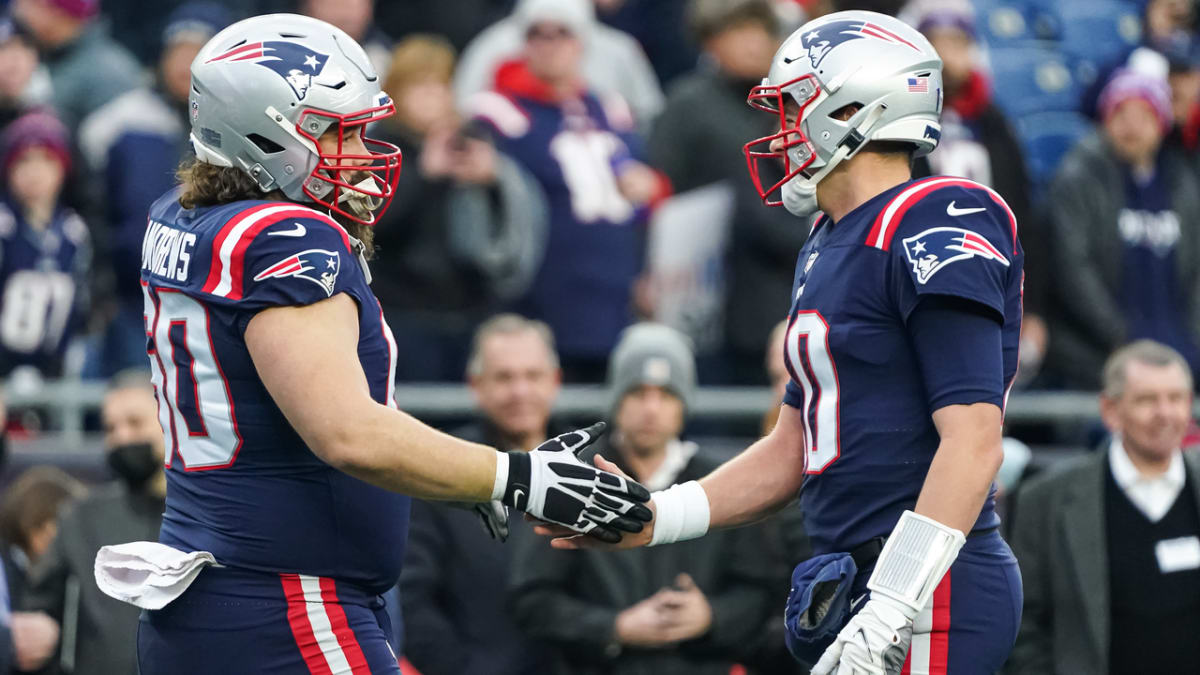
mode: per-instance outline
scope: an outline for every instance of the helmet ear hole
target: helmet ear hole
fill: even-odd
[[[833,111],[829,114],[829,118],[835,120],[844,122],[849,120],[864,107],[862,103],[852,102]]]
[[[278,143],[257,133],[251,133],[245,137],[256,146],[259,150],[268,155],[282,152],[286,149]]]

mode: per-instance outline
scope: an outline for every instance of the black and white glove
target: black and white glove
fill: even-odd
[[[508,507],[498,500],[474,504],[474,510],[479,517],[486,532],[494,539],[505,542],[510,534],[508,520]]]
[[[637,482],[603,471],[580,460],[577,455],[603,434],[606,424],[599,422],[584,429],[572,431],[547,440],[530,452],[509,452],[502,455],[498,466],[493,498],[499,497],[503,503],[541,520],[564,526],[576,532],[589,535],[606,542],[618,543],[622,532],[638,533],[652,518],[652,513],[645,504],[650,498],[649,492]]]
[[[498,500],[478,503],[468,502],[446,502],[450,507],[473,511],[479,518],[482,526],[489,536],[502,542],[506,541],[510,532],[508,522],[508,507]]]

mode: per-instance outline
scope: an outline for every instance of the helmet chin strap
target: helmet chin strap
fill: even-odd
[[[865,144],[869,131],[883,115],[884,105],[879,104],[866,114],[858,125],[850,130],[839,144],[834,153],[826,163],[810,177],[796,176],[781,186],[781,195],[784,206],[791,213],[799,217],[807,217],[819,210],[816,194],[817,185],[844,160],[855,153]]]

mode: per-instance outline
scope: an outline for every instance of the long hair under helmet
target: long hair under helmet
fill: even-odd
[[[190,139],[198,161],[245,171],[264,193],[279,189],[290,201],[315,203],[353,221],[371,225],[392,199],[402,163],[399,147],[363,136],[366,154],[345,152],[342,147],[347,134],[363,133],[366,125],[395,113],[391,99],[381,91],[379,79],[361,46],[340,29],[318,19],[292,14],[274,14],[254,17],[233,24],[210,39],[192,62],[189,108],[192,129]],[[336,152],[322,152],[316,139],[336,127]]]

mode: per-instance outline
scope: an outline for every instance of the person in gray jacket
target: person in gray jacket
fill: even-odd
[[[763,79],[779,44],[779,22],[769,0],[695,0],[688,6],[692,33],[704,51],[697,70],[678,79],[671,88],[663,114],[656,121],[647,144],[652,165],[667,174],[677,194],[721,182],[733,190],[733,209],[725,262],[727,283],[724,301],[723,351],[719,354],[727,372],[714,372],[711,377],[731,384],[762,384],[761,367],[762,346],[787,305],[795,271],[795,253],[807,239],[809,228],[783,209],[766,209],[747,176],[742,147],[747,139],[769,135],[773,121],[746,104],[746,94]]]
[[[1166,81],[1131,71],[1121,71],[1106,85],[1099,100],[1103,123],[1097,133],[1081,141],[1064,159],[1047,195],[1050,226],[1053,283],[1048,368],[1057,373],[1065,386],[1095,389],[1105,356],[1130,340],[1147,337],[1167,344],[1182,353],[1194,370],[1200,363],[1197,340],[1200,335],[1200,180],[1183,158],[1161,146],[1172,115]]]
[[[554,643],[562,653],[561,672],[577,675],[675,675],[727,675],[733,663],[752,657],[764,639],[762,628],[768,617],[778,612],[781,595],[778,567],[760,527],[723,531],[677,546],[608,552],[552,550],[537,536],[518,541],[511,568],[509,595],[516,623],[532,637]],[[613,429],[608,446],[598,452],[655,490],[705,475],[721,461],[700,451],[695,443],[679,439],[695,384],[694,358],[685,337],[662,324],[641,323],[626,329],[613,353],[608,374]]]
[[[59,117],[73,133],[87,115],[119,95],[139,86],[143,78],[140,66],[131,54],[111,38],[106,27],[96,17],[100,4],[99,0],[13,0],[12,9],[14,18],[33,38],[49,71],[53,93],[52,103]]]

